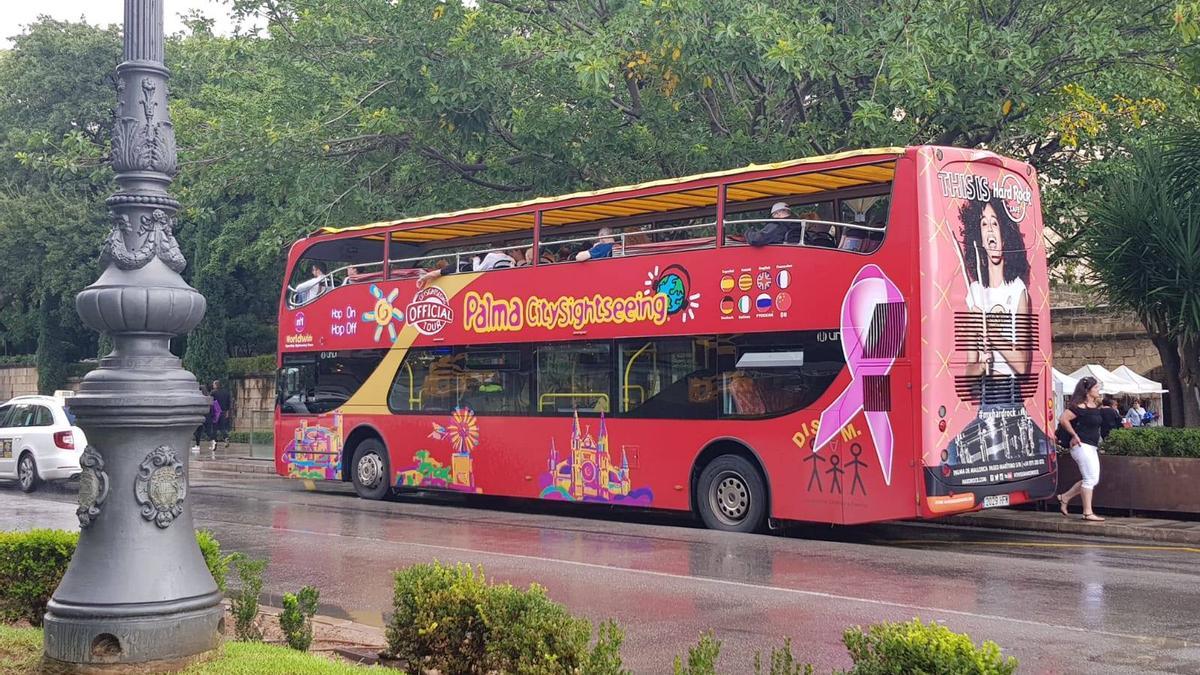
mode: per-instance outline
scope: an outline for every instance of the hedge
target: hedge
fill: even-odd
[[[19,355],[0,355],[0,367],[6,366],[17,367],[31,367],[36,366],[36,354],[21,354]]]
[[[246,357],[236,357],[227,359],[228,376],[233,377],[242,377],[273,374],[276,370],[276,356],[271,354]]]
[[[1104,440],[1102,449],[1107,454],[1116,455],[1152,457],[1177,457],[1200,458],[1200,428],[1143,427],[1142,428],[1120,429],[1115,430]]]
[[[231,431],[229,434],[229,440],[233,443],[252,443],[256,445],[273,445],[274,440],[272,431]]]
[[[35,626],[41,625],[48,601],[61,580],[78,543],[78,533],[61,530],[36,529],[22,532],[0,532],[0,621],[12,622],[25,619]],[[220,590],[224,589],[228,558],[221,555],[219,542],[207,531],[198,531],[197,540],[206,563]]]

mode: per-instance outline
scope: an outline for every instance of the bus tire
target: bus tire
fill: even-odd
[[[766,517],[767,505],[767,496],[764,479],[758,469],[748,460],[738,455],[721,455],[712,460],[702,471],[697,483],[697,507],[704,524],[710,529],[733,532],[754,532],[760,529]]]
[[[358,496],[365,499],[378,500],[386,498],[390,493],[390,465],[385,447],[378,439],[368,438],[359,443],[356,447],[353,455],[352,472],[352,482]]]

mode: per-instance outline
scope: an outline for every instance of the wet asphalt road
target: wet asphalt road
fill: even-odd
[[[938,620],[979,640],[992,639],[1021,661],[1023,673],[1200,673],[1200,549],[906,524],[850,528],[800,527],[769,535],[732,535],[701,530],[685,517],[485,500],[410,498],[387,502],[364,502],[339,485],[320,484],[314,493],[297,481],[265,479],[230,485],[225,480],[198,478],[189,492],[198,526],[213,529],[224,548],[270,559],[265,590],[274,596],[310,583],[320,587],[324,613],[380,626],[391,601],[390,571],[407,565],[435,560],[481,564],[492,579],[523,585],[536,581],[573,611],[595,620],[614,617],[626,628],[625,661],[636,673],[670,673],[672,658],[711,628],[723,642],[721,672],[752,673],[753,656],[791,638],[796,655],[826,671],[851,665],[839,638],[845,626],[888,620]],[[75,527],[73,488],[60,486],[26,497],[12,485],[0,484],[0,529]]]

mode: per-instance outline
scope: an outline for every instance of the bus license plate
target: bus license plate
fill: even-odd
[[[1009,506],[1010,502],[1010,495],[1005,494],[1001,495],[984,496],[982,503],[983,508],[988,508]]]

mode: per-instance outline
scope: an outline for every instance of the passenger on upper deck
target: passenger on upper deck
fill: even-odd
[[[609,227],[601,227],[597,234],[598,238],[597,243],[587,250],[579,253],[575,256],[577,261],[584,261],[592,259],[612,257],[615,244],[615,239],[613,235],[613,230]]]
[[[811,211],[801,214],[800,219],[806,221],[816,221],[806,223],[804,233],[804,245],[809,246],[833,248],[837,248],[837,241],[833,234],[831,225],[821,221],[820,213]]]
[[[788,239],[788,235],[794,230],[799,228],[799,224],[789,222],[775,223],[771,222],[758,229],[749,230],[745,236],[746,243],[752,246],[762,246],[783,243]],[[789,220],[793,217],[787,202],[777,202],[771,208],[771,218],[778,220]]]
[[[516,262],[513,257],[506,252],[501,250],[487,252],[482,258],[477,255],[472,259],[471,270],[477,272],[511,268],[516,266]],[[453,273],[448,264],[424,273],[418,278],[418,287],[423,287],[431,281],[442,276],[448,275]]]
[[[323,287],[326,280],[326,276],[323,263],[318,262],[314,262],[310,270],[312,277],[297,285],[295,289],[297,304],[303,304],[315,299],[325,291]]]

